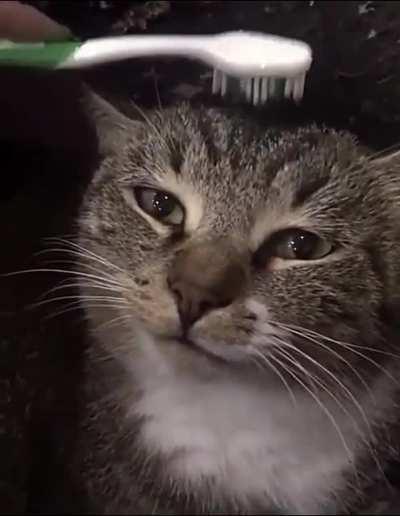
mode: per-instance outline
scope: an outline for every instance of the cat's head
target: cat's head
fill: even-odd
[[[124,351],[133,354],[138,350],[128,336],[139,330],[154,337],[160,352],[168,353],[170,342],[180,340],[182,353],[203,352],[233,367],[259,365],[282,371],[288,368],[298,377],[321,366],[354,378],[355,365],[376,374],[381,370],[371,364],[384,361],[388,333],[394,326],[399,297],[400,259],[398,221],[399,182],[397,177],[400,160],[397,155],[371,159],[350,135],[312,126],[288,130],[266,126],[232,110],[196,108],[185,105],[145,114],[140,121],[129,119],[95,97],[91,109],[98,131],[102,161],[86,197],[80,223],[81,266],[88,275],[82,287],[82,297],[93,325],[125,338]]]

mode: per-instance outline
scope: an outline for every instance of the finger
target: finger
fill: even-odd
[[[71,36],[70,30],[66,27],[57,23],[33,7],[29,5],[16,1],[3,1],[0,1],[0,38],[7,39],[14,41],[38,41],[61,40]]]

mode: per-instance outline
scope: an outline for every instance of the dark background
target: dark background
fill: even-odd
[[[302,39],[313,47],[314,63],[308,76],[304,100],[300,108],[281,106],[281,115],[301,122],[311,120],[350,130],[375,149],[382,149],[398,143],[400,131],[400,2],[375,2],[293,1],[273,2],[253,1],[107,2],[44,1],[31,3],[70,28],[78,38],[127,33],[208,33],[238,29],[259,30]],[[164,106],[180,98],[198,98],[210,102],[210,79],[204,66],[189,61],[169,59],[126,62],[81,73],[50,73],[4,69],[0,71],[0,273],[48,266],[46,255],[36,254],[46,246],[43,238],[54,235],[72,235],[75,231],[73,222],[80,198],[94,165],[95,147],[92,134],[80,110],[78,101],[80,80],[84,80],[108,97],[117,99],[132,98],[141,106],[157,105],[157,92]],[[48,315],[63,307],[54,303],[34,310],[29,306],[61,279],[56,274],[32,273],[0,279],[0,512],[33,512],[46,509],[44,501],[53,487],[53,479],[60,478],[66,435],[73,438],[75,388],[78,382],[84,322],[79,311],[48,319]],[[268,108],[260,114],[269,116]],[[50,453],[54,446],[59,453]],[[396,481],[395,468],[391,477]]]

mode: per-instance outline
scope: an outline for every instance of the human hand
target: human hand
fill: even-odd
[[[25,42],[60,40],[71,37],[71,33],[68,28],[59,24],[45,15],[35,8],[31,6],[18,1],[10,1],[0,0],[0,39],[7,39],[12,41]]]

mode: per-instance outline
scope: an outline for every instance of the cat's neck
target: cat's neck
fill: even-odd
[[[245,507],[249,500],[266,507],[276,504],[294,512],[319,514],[323,508],[335,503],[334,494],[343,491],[349,478],[357,479],[356,470],[360,455],[371,452],[371,426],[376,419],[384,420],[392,399],[393,383],[382,379],[373,387],[375,400],[366,392],[357,392],[351,400],[348,393],[336,394],[312,391],[316,384],[304,382],[304,388],[293,388],[291,395],[286,385],[272,373],[263,378],[224,372],[218,375],[218,368],[212,366],[207,369],[206,363],[198,359],[192,365],[198,369],[187,372],[188,362],[183,356],[181,361],[176,359],[177,350],[171,343],[170,355],[159,350],[162,344],[143,334],[143,341],[135,344],[136,352],[130,359],[126,356],[120,363],[125,372],[125,383],[131,378],[132,398],[125,405],[127,415],[143,417],[144,422],[140,429],[139,444],[151,454],[155,452],[166,458],[164,466],[167,476],[195,490],[201,489],[204,479],[212,480],[215,490],[214,496],[218,497],[218,492],[238,500]],[[137,388],[142,394],[137,397]]]

